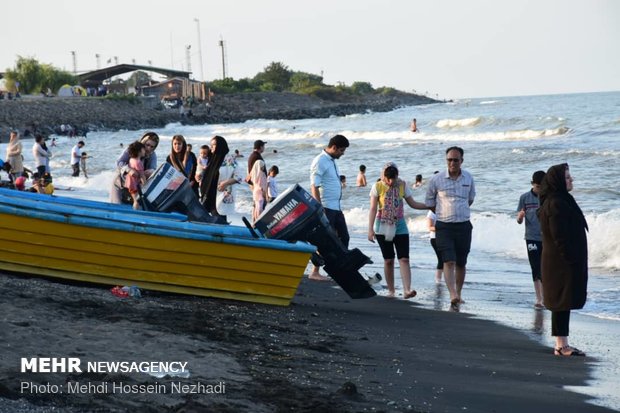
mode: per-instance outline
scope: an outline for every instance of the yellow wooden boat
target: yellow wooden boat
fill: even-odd
[[[114,204],[23,192],[0,188],[0,269],[26,274],[47,276],[112,285],[134,285],[146,289],[288,306],[295,293],[310,257],[316,248],[310,244],[254,237],[250,230],[244,227],[190,222],[182,214],[136,211]]]

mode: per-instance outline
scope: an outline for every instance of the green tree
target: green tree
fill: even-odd
[[[229,78],[215,80],[209,83],[208,86],[211,90],[217,93],[227,93],[250,92],[258,90],[253,83],[251,79],[245,78],[240,79],[236,81],[232,78],[228,77]]]
[[[128,86],[131,87],[140,87],[146,85],[148,85],[151,79],[151,78],[147,72],[141,71],[139,70],[132,73],[127,82]]]
[[[290,81],[292,73],[287,66],[280,62],[273,62],[263,69],[264,71],[257,74],[254,78],[254,83],[258,85],[261,90],[268,91],[281,91],[288,90],[290,86]]]
[[[77,83],[75,76],[65,71],[61,71],[56,69],[50,65],[44,64],[42,67],[42,78],[41,91],[49,89],[54,93],[56,93],[60,87],[66,84],[73,85]]]
[[[350,88],[351,90],[354,94],[363,95],[369,94],[373,93],[374,90],[372,86],[369,82],[361,82],[357,81],[352,84]]]
[[[21,93],[38,93],[49,88],[55,91],[61,86],[66,83],[72,84],[76,84],[76,78],[67,72],[59,70],[48,64],[40,64],[35,58],[25,58],[19,55],[14,69],[8,69],[5,74],[7,79],[15,83],[19,82],[19,89]]]
[[[16,84],[19,83],[19,89],[21,93],[31,93],[35,91],[39,92],[41,90],[42,72],[41,66],[37,60],[33,58],[26,58],[19,56],[14,70],[8,70],[6,73],[6,77],[10,80],[14,81]]]
[[[321,76],[308,73],[304,72],[296,72],[291,75],[290,81],[290,90],[295,93],[307,93],[308,90],[316,90],[315,86],[323,86],[323,79]]]

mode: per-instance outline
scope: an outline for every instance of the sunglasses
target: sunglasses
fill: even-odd
[[[448,158],[446,159],[448,163],[454,162],[452,163],[457,163],[461,162],[461,159],[455,158]]]
[[[155,148],[155,145],[151,144],[145,144],[145,147],[151,148]]]

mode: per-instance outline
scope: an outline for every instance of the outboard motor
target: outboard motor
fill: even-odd
[[[375,291],[358,271],[364,265],[372,262],[369,257],[365,256],[359,249],[347,250],[340,240],[328,221],[321,204],[313,198],[309,192],[297,184],[291,186],[272,202],[266,208],[254,224],[255,228],[267,238],[280,239],[290,241],[306,241],[318,248],[321,257],[314,257],[313,264],[324,264],[324,269],[341,287],[352,298],[368,298],[376,295]],[[317,258],[323,262],[317,262]]]
[[[148,210],[163,212],[178,212],[188,216],[189,221],[196,221],[208,223],[227,224],[221,217],[214,217],[203,207],[196,195],[193,191],[187,178],[168,163],[160,165],[142,188],[142,196],[146,201],[146,205]]]

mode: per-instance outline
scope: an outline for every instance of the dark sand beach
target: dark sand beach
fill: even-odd
[[[384,412],[604,412],[612,410],[587,404],[587,396],[563,390],[564,385],[584,385],[589,376],[591,358],[559,358],[517,330],[460,313],[431,310],[402,300],[379,297],[354,302],[332,284],[303,281],[291,307],[279,307],[144,291],[141,299],[115,297],[107,287],[67,283],[0,273],[0,412],[199,412],[359,412],[363,411]],[[20,358],[33,357],[80,357],[83,366],[88,361],[187,361],[190,377],[155,377],[142,373],[20,373]],[[112,393],[112,384],[142,385],[157,384],[168,390],[176,383],[226,386],[222,394],[158,393]],[[67,393],[68,383],[108,384],[107,392]],[[63,393],[35,393],[19,390],[22,382],[57,385]]]

